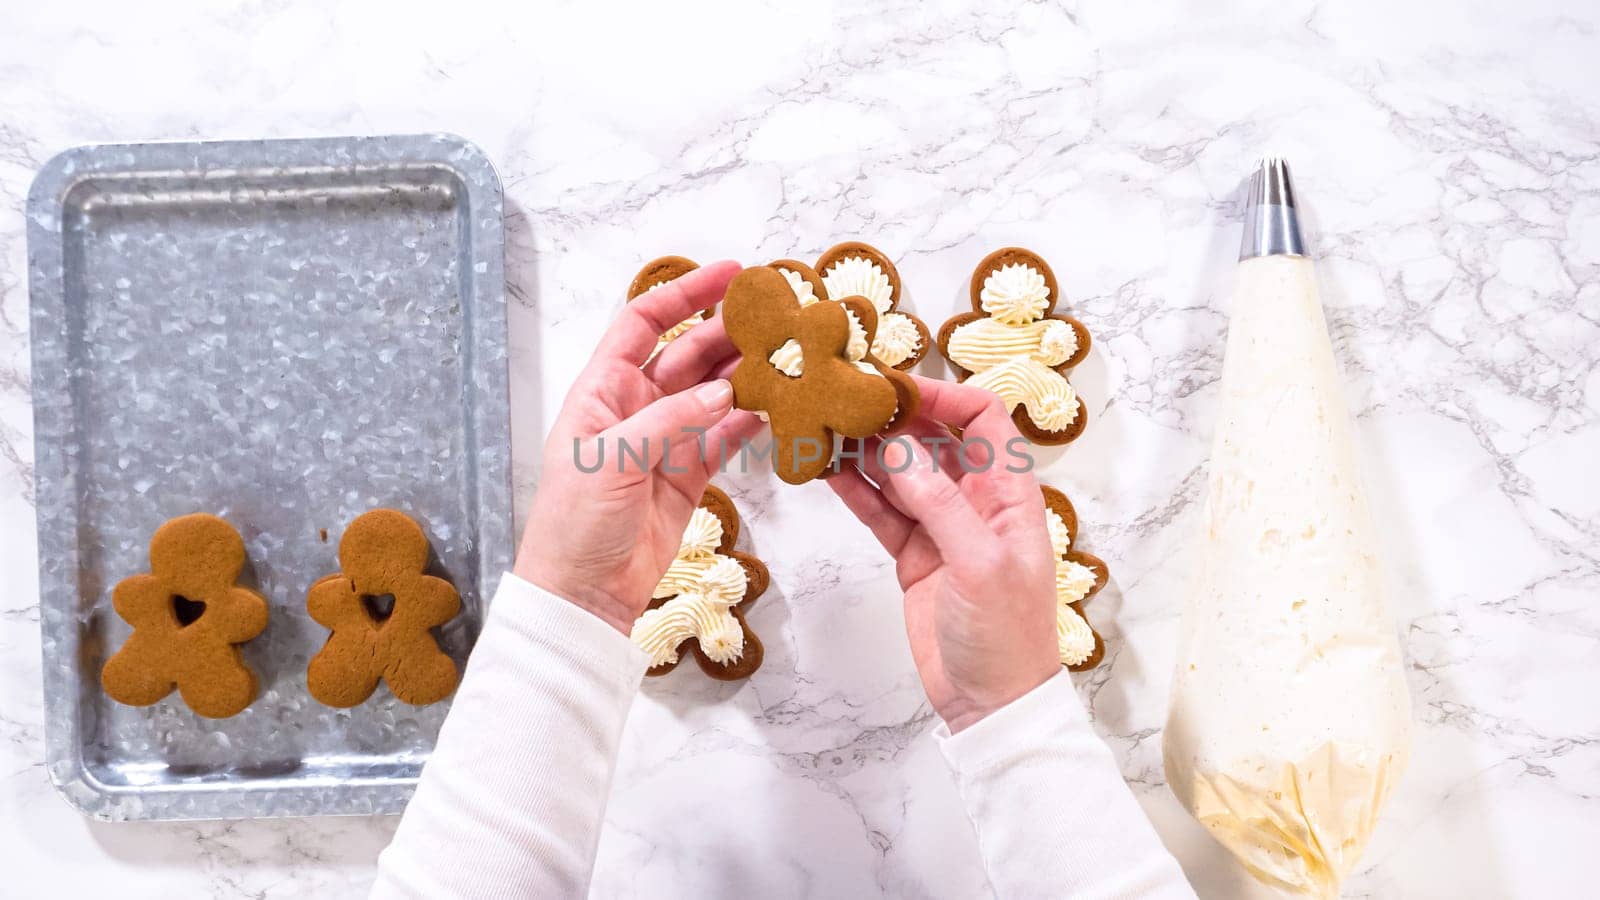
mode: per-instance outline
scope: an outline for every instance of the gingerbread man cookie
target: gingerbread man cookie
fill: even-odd
[[[1072,671],[1082,671],[1098,665],[1104,655],[1104,640],[1090,626],[1083,614],[1082,606],[1104,587],[1109,577],[1105,563],[1095,556],[1073,549],[1078,530],[1078,521],[1074,508],[1064,494],[1050,487],[1042,487],[1046,508],[1046,517],[1053,553],[1056,559],[1057,628],[1058,646],[1061,663]]]
[[[268,605],[263,597],[235,583],[246,562],[245,544],[235,529],[217,516],[195,513],[170,520],[157,529],[149,544],[150,573],[131,576],[120,581],[113,590],[113,604],[119,616],[134,628],[132,634],[102,668],[101,679],[105,692],[118,702],[135,706],[152,705],[176,689],[187,706],[202,717],[223,718],[240,713],[256,698],[258,678],[244,662],[237,646],[261,634],[268,622]]]
[[[644,294],[698,268],[698,263],[681,256],[667,255],[646,263],[635,276],[628,289],[626,299],[631,301]],[[688,318],[674,326],[658,338],[657,345],[652,357],[660,352],[668,343],[685,333],[695,325],[704,321],[714,312],[714,308],[695,313]]]
[[[1057,281],[1050,267],[1037,255],[1021,248],[1004,248],[988,255],[976,268],[969,285],[973,311],[946,321],[937,338],[941,352],[958,371],[959,380],[991,390],[1001,397],[1019,430],[1036,443],[1048,445],[1065,444],[1079,437],[1086,424],[1086,413],[1066,374],[1089,354],[1090,334],[1078,319],[1052,314],[1058,299]]]
[[[307,605],[312,618],[332,631],[326,643],[308,664],[308,689],[317,700],[332,707],[353,707],[369,698],[382,679],[398,699],[417,707],[439,701],[453,692],[459,676],[454,661],[440,649],[430,630],[447,622],[460,610],[459,594],[448,581],[424,573],[430,551],[422,529],[409,516],[391,509],[377,509],[364,514],[351,523],[340,541],[338,553],[342,571],[319,580],[310,588]],[[386,608],[379,598],[393,600]]]
[[[917,398],[914,382],[892,380],[867,357],[852,362],[849,352],[851,311],[858,317],[869,340],[877,320],[871,305],[857,297],[845,298],[844,302],[801,304],[787,277],[775,267],[757,267],[740,272],[729,285],[722,312],[728,335],[742,357],[730,378],[736,407],[766,413],[772,428],[774,467],[781,479],[796,485],[817,477],[832,465],[835,435],[860,439],[882,432],[892,424],[913,415]],[[800,347],[798,375],[778,369],[772,357],[792,340]],[[868,373],[858,364],[863,362],[879,371]]]
[[[739,517],[730,499],[718,488],[708,485],[683,535],[675,558],[652,593],[653,604],[634,624],[630,637],[652,660],[647,675],[662,675],[676,667],[687,643],[705,674],[720,680],[740,680],[754,673],[763,662],[763,646],[744,617],[745,610],[766,590],[769,578],[765,565],[752,556],[733,550],[739,531]]]
[[[929,330],[921,320],[897,309],[902,295],[902,283],[897,269],[885,254],[868,244],[852,241],[838,244],[823,253],[815,266],[828,297],[838,301],[850,296],[866,297],[877,314],[878,326],[871,343],[871,354],[890,367],[903,371],[910,369],[926,355],[929,343]]]

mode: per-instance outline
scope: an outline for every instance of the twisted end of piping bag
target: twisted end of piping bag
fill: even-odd
[[[1239,259],[1243,260],[1263,256],[1278,255],[1307,256],[1287,163],[1282,158],[1268,157],[1263,159],[1258,170],[1252,175],[1245,207],[1244,230]]]

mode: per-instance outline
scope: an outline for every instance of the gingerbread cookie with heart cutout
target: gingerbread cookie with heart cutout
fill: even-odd
[[[853,295],[867,298],[877,315],[878,325],[870,346],[870,354],[890,367],[903,371],[909,370],[927,354],[930,341],[929,329],[919,318],[898,309],[904,288],[898,270],[883,252],[863,242],[851,241],[838,244],[823,253],[814,266],[829,297],[837,301]]]
[[[1056,558],[1057,636],[1061,664],[1074,672],[1087,670],[1099,664],[1105,653],[1104,640],[1088,623],[1083,611],[1083,605],[1107,584],[1110,575],[1105,563],[1096,556],[1073,549],[1078,533],[1078,519],[1071,503],[1063,493],[1051,487],[1041,486],[1046,506],[1046,516],[1053,554]]]
[[[764,592],[770,580],[767,568],[759,559],[734,549],[741,522],[730,498],[718,488],[708,485],[683,535],[676,556],[652,593],[652,605],[634,624],[630,637],[652,660],[646,675],[659,676],[675,669],[685,653],[692,653],[703,672],[714,679],[732,681],[750,677],[760,666],[765,655],[762,644],[746,620],[745,611]]]
[[[196,513],[169,520],[156,530],[149,544],[150,573],[129,576],[113,588],[113,607],[134,631],[101,670],[102,688],[117,702],[135,706],[153,705],[176,689],[188,708],[207,718],[226,718],[241,712],[257,697],[259,679],[244,661],[238,647],[259,635],[268,624],[268,604],[262,596],[235,583],[246,562],[246,548],[238,532],[224,520],[210,514]]]
[[[382,680],[399,700],[418,707],[445,699],[455,688],[459,675],[454,661],[441,650],[430,630],[448,622],[460,609],[460,596],[449,582],[425,573],[430,547],[422,529],[408,515],[392,509],[376,509],[355,518],[341,538],[338,551],[341,570],[312,584],[306,604],[312,617],[332,632],[321,650],[309,661],[307,686],[314,698],[327,705],[342,708],[355,706],[369,698]],[[387,607],[376,602],[381,596],[391,599]]]
[[[781,479],[796,485],[821,475],[833,463],[835,435],[859,439],[883,432],[892,424],[913,416],[917,399],[914,382],[891,380],[869,355],[852,361],[850,347],[852,313],[859,320],[869,341],[877,322],[874,308],[860,297],[846,297],[843,302],[802,304],[788,278],[776,267],[755,267],[739,273],[728,286],[722,313],[727,332],[742,358],[730,377],[737,408],[767,413],[772,430],[774,467]],[[796,375],[778,367],[787,357],[773,358],[793,341],[798,350]]]
[[[937,345],[963,382],[982,387],[1000,395],[1020,432],[1039,445],[1060,445],[1080,436],[1088,420],[1083,405],[1067,376],[1087,355],[1090,348],[1090,331],[1075,318],[1053,314],[1059,297],[1056,279],[1048,264],[1032,251],[1011,247],[991,252],[975,269],[969,286],[973,311],[949,319],[940,330]]]

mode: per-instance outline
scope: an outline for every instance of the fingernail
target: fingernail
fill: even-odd
[[[719,412],[728,408],[732,401],[732,390],[731,383],[724,379],[718,379],[701,385],[695,389],[695,396],[705,407],[708,411]]]

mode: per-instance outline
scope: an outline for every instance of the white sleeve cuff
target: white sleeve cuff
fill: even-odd
[[[1014,758],[1018,748],[1039,743],[1042,732],[1051,733],[1064,729],[1092,733],[1086,711],[1067,670],[1063,669],[1037,687],[953,736],[943,721],[934,729],[933,736],[947,762],[958,774],[974,776],[984,774]]]
[[[510,572],[506,572],[501,579],[484,628],[485,636],[506,627],[524,639],[564,654],[576,651],[610,676],[626,684],[630,690],[637,688],[649,666],[649,657],[629,638],[597,616],[569,601]]]
[[[1068,673],[1063,670],[1031,691],[954,736],[942,725],[935,730],[936,740],[954,775],[975,831],[992,889],[1000,897],[1194,898],[1175,859],[1166,851],[1125,782],[1109,749],[1094,732]]]
[[[503,577],[433,752],[391,845],[382,853],[372,897],[577,897],[586,894],[623,724],[649,662],[647,656],[612,626],[560,597],[507,572]]]

